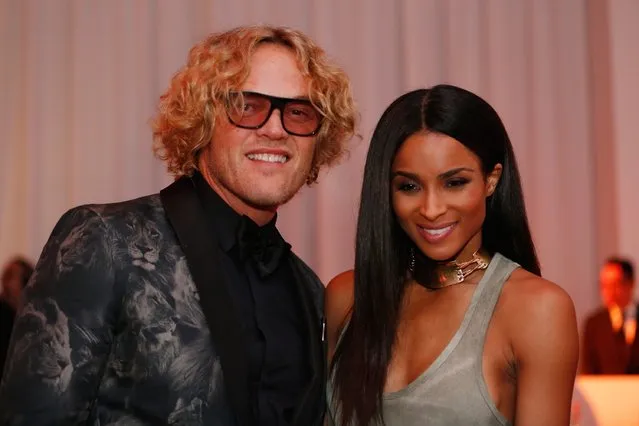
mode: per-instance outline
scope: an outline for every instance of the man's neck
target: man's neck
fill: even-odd
[[[200,172],[207,183],[216,194],[228,205],[236,212],[240,215],[244,215],[248,217],[259,226],[263,226],[271,221],[275,215],[277,210],[276,208],[270,209],[262,209],[251,206],[241,200],[236,196],[223,188],[217,182],[210,174],[207,167],[200,164]]]

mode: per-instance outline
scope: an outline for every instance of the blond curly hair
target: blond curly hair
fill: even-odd
[[[307,178],[308,185],[315,182],[322,166],[330,166],[339,160],[345,152],[348,140],[355,134],[356,112],[349,80],[342,69],[329,62],[324,51],[302,32],[285,27],[259,26],[237,27],[227,32],[214,34],[194,46],[189,52],[187,64],[174,75],[168,89],[160,98],[157,114],[152,122],[155,155],[167,163],[168,171],[176,177],[190,175],[197,169],[199,153],[211,142],[216,118],[224,116],[231,92],[239,90],[250,73],[249,62],[256,48],[263,43],[274,43],[288,47],[296,56],[301,72],[310,82],[309,92],[310,100],[323,116],[322,125],[318,135],[311,172]]]

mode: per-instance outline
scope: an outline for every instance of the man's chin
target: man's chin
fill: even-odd
[[[264,210],[268,210],[275,211],[279,207],[287,203],[295,194],[281,193],[276,192],[272,193],[265,193],[253,194],[243,200],[252,207],[257,209]]]
[[[290,191],[277,190],[265,191],[261,191],[256,188],[256,189],[246,195],[243,201],[254,208],[262,210],[270,210],[274,211],[282,205],[287,203],[295,195],[294,191],[291,195]]]
[[[273,210],[290,201],[301,188],[303,184],[295,186],[289,183],[285,184],[277,184],[274,182],[262,182],[261,185],[258,179],[253,184],[245,188],[244,195],[244,201],[256,208],[267,210]]]

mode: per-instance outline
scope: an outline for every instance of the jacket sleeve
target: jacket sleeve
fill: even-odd
[[[113,338],[113,330],[117,317],[118,301],[115,295],[112,255],[114,248],[108,227],[94,208],[79,207],[66,212],[56,225],[40,256],[33,275],[25,290],[21,307],[15,321],[0,388],[0,425],[68,425],[81,424],[86,420],[97,392]]]

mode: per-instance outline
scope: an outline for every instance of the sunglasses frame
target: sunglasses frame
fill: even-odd
[[[257,92],[247,91],[242,91],[240,92],[232,92],[231,95],[240,94],[244,97],[249,95],[267,99],[270,103],[270,108],[264,120],[259,125],[251,126],[242,125],[235,122],[232,119],[227,107],[227,116],[230,123],[237,127],[241,128],[254,130],[262,127],[267,123],[275,109],[280,110],[280,121],[283,129],[290,135],[301,137],[308,137],[317,135],[317,134],[321,128],[323,121],[322,115],[308,99],[290,98],[285,98],[273,96]],[[288,103],[299,103],[307,105],[313,108],[317,113],[319,117],[317,126],[315,130],[309,133],[298,133],[290,131],[286,126],[284,122],[284,109]]]

